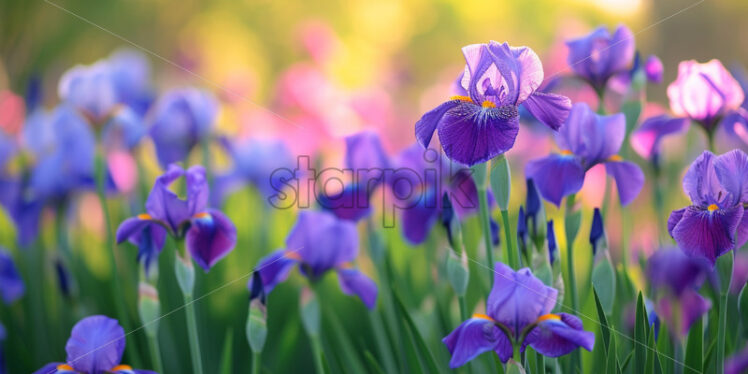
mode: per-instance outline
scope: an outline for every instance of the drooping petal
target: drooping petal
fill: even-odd
[[[673,235],[673,230],[676,226],[682,219],[685,212],[687,208],[681,208],[683,209],[676,210],[671,212],[670,217],[669,215],[667,223],[668,228],[668,232],[672,237]]]
[[[643,186],[645,179],[643,171],[635,163],[627,161],[623,161],[614,160],[605,163],[607,173],[613,177],[615,181],[621,204],[625,206],[631,202],[637,197]]]
[[[451,355],[450,364],[450,368],[456,368],[461,366],[473,359],[482,353],[494,350],[500,347],[508,347],[508,358],[501,357],[502,361],[506,361],[512,355],[511,343],[509,339],[492,321],[482,318],[478,318],[474,317],[465,321],[447,336],[442,341],[447,347]],[[501,350],[506,355],[506,349]]]
[[[702,317],[711,307],[711,302],[700,295],[696,291],[689,289],[676,298],[668,297],[662,297],[658,302],[656,306],[658,315],[662,316],[670,324],[670,328],[677,331],[683,335],[686,335],[691,326],[697,319]],[[676,320],[679,321],[680,326],[673,326]]]
[[[322,191],[321,195],[317,196],[317,201],[322,208],[331,212],[341,219],[353,221],[357,221],[369,215],[371,212],[369,197],[370,195],[366,192],[366,188],[357,183],[346,185],[341,192],[329,195]]]
[[[0,249],[0,296],[5,303],[8,304],[12,303],[22,297],[25,292],[25,288],[23,280],[14,263],[10,253],[1,248]]]
[[[424,192],[421,196],[415,197],[419,199],[415,205],[402,211],[402,229],[403,235],[407,241],[413,245],[417,245],[424,242],[427,238],[432,228],[436,222],[439,214],[439,210],[437,205],[431,203],[432,198],[429,192]]]
[[[276,285],[284,281],[288,276],[294,265],[298,263],[296,252],[284,250],[278,250],[261,259],[255,268],[255,272],[259,274],[260,279],[266,295],[270,293]],[[255,289],[255,277],[251,277],[248,283],[248,289],[251,290]]]
[[[298,219],[286,240],[286,248],[290,251],[295,251],[299,257],[299,261],[305,265],[304,269],[308,268],[311,272],[310,277],[317,277],[337,266],[354,260],[358,253],[358,235],[355,224],[350,221],[339,219],[329,212],[304,210],[299,213]]]
[[[661,249],[652,254],[647,261],[646,275],[653,289],[658,290],[662,288],[666,288],[675,295],[679,295],[690,289],[696,289],[703,283],[707,276],[712,271],[711,266],[707,261],[700,257],[690,256],[686,254],[681,250],[676,248],[670,249]]]
[[[543,282],[536,278],[528,268],[524,268],[515,272],[507,266],[497,262],[494,268],[494,285],[488,298],[486,305],[487,314],[495,320],[507,326],[514,334],[518,334],[527,326],[533,323],[540,316],[549,313],[555,307],[558,291],[543,284]]]
[[[583,187],[585,172],[582,166],[576,158],[572,156],[553,154],[544,158],[531,161],[525,166],[525,176],[534,180],[536,186],[542,197],[560,207],[561,200],[565,197],[577,192]]]
[[[716,157],[713,163],[715,172],[720,183],[724,190],[729,194],[729,198],[725,199],[728,204],[732,205],[745,202],[748,202],[748,155],[741,150],[736,149]]]
[[[85,317],[73,327],[70,337],[66,345],[67,363],[78,371],[88,373],[102,373],[114,367],[120,363],[125,347],[125,332],[116,320],[100,315]]]
[[[567,354],[579,347],[592,351],[594,345],[595,337],[594,333],[588,331],[584,331],[581,320],[577,317],[566,313],[561,313],[553,318],[549,318],[539,322],[537,326],[531,330],[526,339],[525,343],[541,354],[548,357],[559,357]]]
[[[462,102],[445,113],[438,128],[440,141],[447,157],[456,162],[469,166],[489,160],[509,150],[513,145],[519,130],[519,117],[516,107],[511,106],[493,107],[488,107]]]
[[[735,244],[735,232],[743,216],[744,210],[743,206],[738,206],[726,209],[721,209],[710,211],[691,206],[686,209],[681,219],[672,231],[672,235],[679,247],[689,255],[704,257],[713,264],[719,256],[734,248]]]
[[[554,130],[558,130],[567,119],[571,110],[571,100],[565,96],[549,93],[535,92],[527,98],[523,105],[536,119]]]
[[[646,119],[631,135],[630,142],[633,149],[642,157],[646,159],[651,159],[660,153],[660,147],[662,140],[665,136],[681,132],[687,129],[689,121],[684,118],[674,118],[667,115],[661,115]]]
[[[156,221],[148,214],[142,214],[135,217],[128,218],[120,224],[116,233],[117,243],[121,243],[128,240],[138,247],[138,261],[143,264],[147,275],[151,274],[152,266],[164,246],[167,233],[166,228],[160,223]]]
[[[633,35],[627,27],[620,25],[612,36],[605,27],[600,27],[583,37],[565,42],[570,50],[567,60],[569,66],[577,75],[582,77],[592,84],[596,89],[600,90],[604,88],[606,83],[612,76],[626,71],[631,64],[634,56],[635,48]]]
[[[450,100],[441,104],[423,115],[415,125],[415,135],[418,142],[426,149],[429,145],[432,137],[444,115],[450,110],[460,104],[460,100]]]
[[[229,218],[217,210],[211,209],[204,213],[199,213],[192,220],[190,228],[187,230],[185,238],[186,247],[190,252],[193,258],[206,272],[221,259],[229,254],[236,244],[237,236],[236,228]]]
[[[337,270],[340,286],[344,293],[348,295],[357,295],[361,300],[369,309],[373,309],[376,304],[378,290],[375,282],[359,271],[359,270],[351,268],[340,268]]]
[[[377,168],[381,169],[389,167],[389,160],[379,137],[374,131],[364,131],[345,138],[346,147],[345,158],[345,167],[353,170]]]

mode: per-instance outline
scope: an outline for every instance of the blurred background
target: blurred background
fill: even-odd
[[[42,105],[50,109],[59,103],[56,86],[62,73],[78,64],[88,65],[123,47],[142,51],[151,62],[151,77],[157,93],[175,87],[198,86],[213,92],[222,102],[216,134],[244,137],[281,137],[296,154],[322,153],[324,162],[340,167],[344,136],[366,129],[377,130],[391,155],[414,142],[413,126],[417,118],[450,95],[450,86],[465,64],[459,48],[491,40],[532,47],[542,59],[547,76],[568,75],[564,40],[586,34],[599,25],[627,24],[635,34],[637,48],[643,56],[654,54],[662,59],[665,69],[664,84],[647,86],[648,99],[667,108],[666,85],[675,79],[678,61],[720,59],[726,65],[748,65],[748,2],[743,0],[568,0],[481,1],[450,0],[242,1],[226,0],[204,1],[128,0],[97,2],[81,0],[0,0],[0,92],[8,90],[23,97],[32,89],[41,92]],[[199,275],[198,296],[250,271],[260,257],[281,246],[296,214],[286,210],[269,214],[271,224],[252,212],[265,210],[261,196],[235,195],[227,211],[240,229],[238,249],[209,276]],[[234,344],[234,352],[246,352],[243,330],[246,313],[246,292],[244,280],[231,284],[219,295],[211,295],[198,307],[207,367],[215,368],[227,344]],[[279,286],[275,300],[294,300],[282,310],[269,308],[270,335],[263,360],[266,366],[280,370],[310,367],[312,361],[305,343],[295,344],[302,335],[296,310],[296,289],[286,284]],[[76,222],[83,228],[71,239],[92,272],[92,281],[108,277],[96,247],[101,245],[102,222],[94,195],[83,195],[78,201]],[[333,284],[329,293],[340,319],[327,320],[325,324],[359,332],[348,337],[332,334],[324,344],[344,346],[347,341],[366,347],[370,332],[357,330],[357,315],[367,313],[361,304],[340,294]],[[515,171],[513,203],[516,207],[524,198],[522,166],[527,159],[545,155],[552,146],[545,131],[538,129],[539,138],[524,130],[509,157]],[[429,296],[420,296],[416,290],[430,289],[429,279],[411,271],[412,251],[402,250],[396,265],[410,289],[403,291],[411,305],[419,305],[417,324],[434,324]],[[186,352],[183,316],[179,312],[163,323],[161,335],[168,372],[181,372],[185,364],[171,358]],[[633,254],[656,246],[656,230],[651,220],[634,220],[630,242]],[[49,345],[41,356],[23,357],[15,368],[35,369],[40,360],[62,360],[64,343]],[[23,125],[24,114],[0,110],[0,125],[8,129]],[[647,186],[633,206],[633,217],[654,212],[648,203],[651,193]],[[684,149],[670,149],[682,162],[693,159],[702,148]],[[180,305],[179,295],[162,295],[164,312]],[[64,342],[71,326],[54,326],[54,342]],[[685,206],[685,195],[673,192],[666,208]],[[593,187],[585,195],[590,206],[602,198],[602,189]],[[263,225],[272,225],[266,248],[258,248],[257,238],[263,235]],[[129,275],[128,305],[135,305],[135,274]],[[670,192],[679,191],[681,174],[667,175]],[[12,247],[11,228],[0,229],[0,244]],[[611,222],[610,243],[618,243],[620,222]],[[249,362],[248,355],[232,359],[237,372]],[[120,257],[134,270],[134,248]],[[428,329],[434,336],[424,336],[438,348],[441,331]],[[392,233],[393,248],[407,249],[401,238]],[[478,304],[484,295],[476,291],[469,304]],[[152,161],[150,175],[158,175],[158,166]],[[83,310],[79,314],[108,312],[103,310]],[[137,333],[127,340],[145,342]],[[373,273],[371,265],[363,263],[364,272]],[[167,268],[163,282],[173,282]],[[93,283],[90,292],[104,292]],[[594,100],[593,93],[576,95]],[[47,229],[45,241],[54,241]],[[225,163],[217,152],[217,164]],[[119,217],[127,216],[121,206]]]

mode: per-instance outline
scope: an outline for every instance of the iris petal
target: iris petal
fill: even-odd
[[[361,300],[369,309],[373,309],[375,307],[377,298],[377,287],[375,282],[356,269],[348,268],[341,268],[337,270],[340,286],[344,293],[348,295],[357,295]]]
[[[569,98],[560,95],[547,93],[535,92],[527,98],[523,105],[536,119],[554,130],[558,130],[567,119],[571,108],[571,102]]]
[[[564,197],[577,192],[583,187],[585,172],[582,166],[576,158],[572,156],[553,154],[547,157],[529,162],[525,168],[525,174],[527,178],[532,178],[541,195],[547,200],[559,206]]]
[[[637,164],[626,161],[611,161],[605,163],[607,173],[614,178],[618,192],[620,201],[622,205],[627,205],[635,199],[641,190],[644,184],[644,174]]]
[[[259,275],[266,295],[270,293],[276,285],[282,282],[288,277],[289,273],[298,262],[294,257],[296,252],[284,250],[278,250],[260,260],[255,269]],[[251,277],[247,287],[252,290],[254,285],[255,277]]]
[[[123,329],[116,320],[100,315],[85,318],[77,323],[73,328],[65,349],[67,353],[67,362],[77,371],[89,373],[100,373],[106,371],[120,363],[125,347],[125,334]]]
[[[463,365],[476,357],[482,353],[494,350],[500,347],[509,347],[508,356],[505,348],[500,350],[505,354],[500,354],[501,359],[505,362],[512,355],[511,343],[506,335],[491,321],[481,318],[472,318],[465,321],[446,337],[442,341],[446,346],[452,356],[450,360],[450,367],[454,369]]]
[[[457,100],[451,100],[441,104],[423,115],[419,121],[415,125],[415,132],[416,138],[421,145],[425,148],[429,146],[431,139],[439,124],[446,112],[458,105],[461,101]]]
[[[226,256],[234,248],[237,238],[236,228],[229,218],[219,211],[211,209],[206,213],[197,215],[192,221],[192,223],[186,234],[185,240],[186,246],[193,258],[206,272],[221,259]]]
[[[583,331],[581,321],[578,317],[564,313],[559,313],[560,320],[550,319],[539,323],[527,336],[525,343],[543,355],[549,357],[557,357],[565,355],[573,351],[578,347],[582,347],[589,351],[593,349],[595,337],[593,332]]]
[[[685,209],[681,219],[672,230],[672,235],[679,247],[689,255],[704,257],[714,264],[717,257],[734,248],[735,244],[735,233],[743,216],[744,210],[741,206],[718,210],[711,212],[692,206]]]

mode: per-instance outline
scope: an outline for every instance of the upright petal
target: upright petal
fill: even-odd
[[[380,169],[389,167],[389,160],[379,137],[374,131],[364,131],[345,138],[346,145],[345,160],[345,167],[352,170],[379,168]]]
[[[658,290],[663,288],[668,289],[673,295],[679,295],[690,289],[695,289],[701,286],[709,273],[712,271],[711,266],[707,261],[700,257],[689,256],[679,249],[675,248],[669,249],[661,249],[652,254],[647,261],[646,275],[653,289]]]
[[[579,347],[592,351],[594,345],[595,337],[594,333],[588,331],[584,331],[581,320],[577,317],[566,313],[561,313],[557,315],[551,315],[537,324],[530,332],[526,338],[525,343],[541,354],[548,357],[559,357],[567,354]]]
[[[663,78],[663,66],[662,62],[658,57],[654,55],[650,55],[647,59],[644,66],[644,70],[647,80],[650,82],[658,84],[662,82]]]
[[[473,359],[482,353],[494,350],[500,347],[508,347],[508,358],[501,357],[502,361],[506,361],[511,355],[511,342],[507,336],[491,321],[480,317],[475,317],[465,321],[446,337],[442,341],[447,347],[451,355],[450,364],[450,368],[456,368],[461,366]],[[506,354],[506,349],[502,349],[501,351]]]
[[[582,166],[576,158],[572,156],[553,154],[544,158],[531,161],[525,166],[525,177],[533,179],[542,197],[560,207],[561,200],[565,197],[577,192],[583,187],[585,172]]]
[[[728,202],[732,205],[740,203],[748,203],[748,155],[741,150],[736,149],[718,156],[714,159],[714,170],[721,185],[731,198]]]
[[[351,268],[340,268],[337,270],[340,286],[344,293],[348,295],[357,295],[361,300],[369,309],[373,309],[376,305],[377,293],[378,293],[376,283],[358,270]]]
[[[157,178],[150,192],[145,204],[146,211],[155,219],[163,221],[169,226],[173,233],[178,235],[178,226],[183,222],[190,219],[191,215],[187,201],[180,199],[178,195],[170,190],[169,186],[175,181],[186,173],[183,168],[176,164],[170,164],[166,172]]]
[[[498,155],[508,151],[513,145],[519,130],[519,117],[516,107],[511,106],[493,107],[486,107],[468,103],[462,103],[446,112],[438,128],[440,141],[448,158],[454,161],[468,166],[487,161]]]
[[[0,296],[5,303],[8,304],[12,303],[21,297],[22,297],[25,292],[25,287],[22,279],[16,267],[10,254],[4,249],[0,248]]]
[[[692,206],[687,208],[683,214],[682,218],[672,230],[672,235],[679,247],[689,255],[704,257],[713,264],[719,256],[734,248],[735,244],[735,232],[743,216],[744,210],[742,206],[738,206],[726,209],[720,209],[712,211],[704,210]]]
[[[266,295],[270,293],[276,285],[284,281],[288,276],[294,265],[298,263],[296,252],[285,250],[278,250],[261,259],[255,268],[255,272],[259,274],[260,279]],[[248,283],[248,287],[250,291],[256,288],[252,283],[256,281],[256,277],[251,277]]]
[[[691,165],[684,177],[683,182],[683,189],[695,205],[705,207],[711,204],[719,204],[722,198],[727,196],[726,191],[723,191],[718,179],[713,163],[716,158],[710,151],[704,151]]]
[[[554,130],[558,130],[567,119],[571,110],[571,100],[565,96],[549,93],[535,92],[527,98],[523,105],[536,119]]]
[[[586,103],[575,103],[564,126],[560,130],[556,140],[561,149],[570,151],[584,160],[584,164],[587,169],[598,163],[603,161],[616,154],[622,145],[625,133],[625,116],[621,113],[605,116],[599,115],[592,111]]]
[[[488,298],[486,305],[487,314],[495,320],[507,326],[514,334],[518,334],[527,326],[535,322],[538,317],[549,313],[555,307],[558,293],[556,289],[547,286],[532,274],[528,268],[521,269],[515,272],[507,266],[497,262],[494,269],[494,285]]]
[[[189,214],[193,215],[204,211],[207,206],[209,197],[208,184],[205,168],[201,165],[194,165],[187,170],[184,175],[185,175],[187,194],[187,205]]]
[[[645,179],[643,171],[634,162],[613,160],[605,163],[607,173],[613,177],[615,181],[621,204],[626,205],[633,201],[637,197],[643,186]]]
[[[229,218],[217,210],[211,209],[206,212],[195,215],[186,234],[185,241],[187,250],[189,250],[193,258],[206,272],[216,263],[221,259],[229,254],[236,244],[237,236],[236,228]]]
[[[116,320],[100,315],[85,317],[74,326],[65,348],[67,355],[67,363],[78,371],[88,373],[103,373],[114,367],[120,363],[125,347],[125,332]]]
[[[743,91],[739,84],[725,68],[719,60],[714,59],[706,63],[699,63],[693,60],[683,61],[679,64],[677,79],[668,86],[667,92],[672,112],[677,116],[685,116],[697,121],[710,128],[715,120],[736,109],[743,103],[744,97]]]

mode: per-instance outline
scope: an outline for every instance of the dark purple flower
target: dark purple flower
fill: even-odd
[[[151,137],[155,143],[157,156],[160,163],[164,167],[172,163],[184,161],[195,146],[203,139],[209,135],[218,112],[218,104],[215,98],[207,92],[192,88],[171,90],[160,97],[146,118]]]
[[[604,164],[607,172],[615,181],[621,204],[626,205],[635,199],[644,184],[644,174],[636,164],[624,160],[617,154],[622,145],[625,133],[625,117],[622,113],[606,116],[595,114],[586,103],[575,103],[566,123],[556,137],[556,141],[561,151],[544,158],[531,161],[525,167],[526,177],[533,179],[541,195],[547,200],[559,206],[563,197],[576,193],[582,188],[586,171],[598,164]]]
[[[584,79],[599,92],[603,91],[609,79],[615,75],[627,72],[632,64],[635,53],[635,45],[634,36],[627,26],[620,25],[612,36],[606,27],[602,26],[596,29],[591,33],[583,37],[565,42],[569,50],[567,60],[569,66],[575,74]]]
[[[229,193],[248,183],[254,186],[265,200],[277,192],[277,187],[282,186],[285,181],[273,174],[274,171],[285,168],[291,170],[295,168],[293,158],[285,143],[281,140],[269,140],[249,139],[237,142],[233,142],[223,137],[221,142],[232,162],[232,168],[225,174],[216,177],[214,184],[216,203],[221,203]]]
[[[697,122],[709,132],[713,131],[714,126],[725,116],[735,112],[742,105],[744,98],[744,93],[740,85],[724,67],[719,60],[714,59],[706,63],[701,64],[693,60],[680,62],[677,79],[668,86],[667,92],[670,103],[670,109],[676,116],[688,118]]]
[[[521,205],[518,212],[517,227],[517,238],[520,250],[522,253],[526,253],[527,249],[527,242],[529,237],[527,227],[527,219],[525,215],[524,209]]]
[[[593,252],[593,256],[596,254],[599,247],[606,240],[605,236],[605,232],[603,220],[602,215],[599,208],[595,208],[593,215],[593,220],[590,232],[589,241],[592,247]]]
[[[367,216],[371,213],[369,202],[374,190],[385,181],[385,169],[390,168],[390,160],[385,152],[378,135],[370,131],[364,131],[359,133],[346,137],[345,169],[352,174],[353,180],[340,191],[330,195],[326,191],[322,191],[319,201],[321,207],[334,213],[338,218],[356,221]]]
[[[31,192],[30,182],[28,176],[0,176],[0,203],[9,215],[13,222],[16,228],[18,243],[23,247],[30,245],[37,238],[42,210],[44,206],[43,200],[36,196]]]
[[[553,220],[549,220],[547,223],[547,237],[548,245],[549,261],[552,266],[556,257],[555,253],[557,249],[557,245],[555,237],[555,233],[553,225]]]
[[[294,227],[286,240],[286,248],[275,252],[261,259],[255,268],[263,287],[265,295],[269,294],[275,286],[285,280],[294,266],[298,265],[300,272],[312,281],[316,281],[329,271],[336,271],[338,278],[341,288],[345,294],[358,296],[370,310],[375,307],[377,296],[377,286],[371,279],[352,266],[358,254],[358,235],[355,224],[348,220],[341,220],[331,213],[323,211],[301,211]],[[250,291],[257,289],[257,277],[253,277],[248,284]]]
[[[424,149],[417,143],[403,150],[392,162],[397,171],[387,181],[402,211],[402,220],[403,234],[408,242],[415,245],[424,242],[440,215],[444,214],[444,195],[447,195],[454,213],[460,219],[477,212],[479,207],[477,189],[468,169],[450,162],[434,149]],[[493,204],[492,195],[489,195],[489,204]]]
[[[742,246],[748,239],[748,220],[744,219],[744,202],[748,202],[748,191],[746,187],[748,179],[748,156],[740,150],[734,150],[718,156],[706,151],[693,162],[683,180],[683,189],[690,198],[692,205],[672,212],[668,220],[668,231],[682,250],[692,256],[704,257],[713,264],[719,256],[736,247]]]
[[[519,130],[519,105],[523,104],[536,118],[556,131],[568,116],[570,100],[560,95],[536,92],[543,80],[542,64],[534,51],[526,47],[510,47],[507,43],[501,44],[493,41],[487,44],[473,44],[463,48],[466,65],[460,84],[466,95],[455,96],[422,116],[415,126],[416,139],[424,148],[428,147],[434,132],[438,131],[441,144],[448,158],[454,161],[468,166],[487,161],[509,150],[513,145]]]
[[[651,117],[645,120],[637,129],[632,132],[630,139],[630,143],[632,147],[640,156],[653,162],[658,163],[661,150],[661,142],[665,136],[678,133],[687,129],[688,125],[688,120],[684,118],[674,118],[667,115],[658,115],[660,116]]]
[[[556,304],[557,290],[544,285],[539,279],[535,278],[527,267],[516,272],[507,266],[497,262],[495,266],[495,276],[494,285],[486,304],[486,314],[475,314],[442,340],[452,355],[449,366],[456,369],[484,352],[495,350],[502,362],[506,362],[512,357],[514,344],[521,344],[521,352],[528,345],[541,354],[550,357],[558,357],[569,353],[580,346],[591,352],[594,344],[594,334],[583,330],[582,322],[578,317],[564,313],[555,314],[551,313]]]
[[[195,165],[186,171],[176,164],[171,164],[165,174],[157,178],[145,205],[147,212],[128,219],[121,223],[117,231],[117,239],[118,243],[128,240],[139,247],[138,257],[148,271],[163,247],[167,233],[178,240],[185,239],[187,249],[198,264],[207,272],[218,260],[226,256],[233,248],[236,242],[236,229],[232,222],[220,211],[207,208],[208,196],[208,187],[204,167]],[[186,180],[186,199],[182,199],[170,189],[170,185],[183,176]]]
[[[67,355],[66,363],[50,363],[38,370],[33,374],[73,374],[77,373],[94,374],[112,373],[117,374],[156,374],[147,370],[134,370],[129,366],[120,364],[124,351],[126,342],[124,329],[119,325],[117,320],[101,315],[87,317],[79,321],[73,328],[65,348]]]
[[[730,357],[725,363],[725,374],[738,374],[745,373],[748,369],[748,345],[739,352]]]
[[[61,99],[78,110],[93,122],[101,124],[121,105],[127,105],[137,112],[142,114],[150,101],[150,67],[147,60],[141,53],[131,50],[120,50],[115,52],[107,59],[99,61],[89,66],[78,65],[64,73],[59,82],[58,92]]]
[[[0,248],[0,296],[6,304],[10,304],[22,297],[25,292],[25,287],[22,279],[16,267],[12,257],[5,249]]]
[[[644,66],[644,70],[647,80],[650,82],[658,84],[662,82],[663,78],[663,66],[662,62],[658,57],[654,55],[650,55],[645,62]]]
[[[655,308],[658,316],[662,317],[667,322],[671,324],[671,330],[678,334],[685,334],[695,320],[708,311],[711,305],[709,301],[700,296],[697,291],[707,277],[711,275],[711,265],[705,260],[698,257],[691,257],[676,249],[662,249],[657,251],[648,259],[646,273],[653,290],[659,295]],[[677,324],[678,328],[674,328],[672,324]]]

